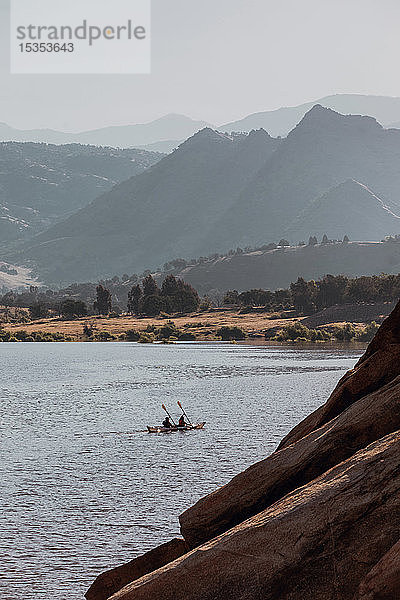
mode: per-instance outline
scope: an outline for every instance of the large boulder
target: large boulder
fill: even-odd
[[[358,450],[388,434],[400,429],[400,376],[381,389],[357,401],[335,419],[300,440],[250,467],[235,477],[227,484],[199,501],[180,516],[181,532],[192,549],[268,507],[288,493],[314,479],[335,465],[350,457]]]
[[[107,571],[99,575],[86,593],[85,596],[87,600],[106,600],[116,592],[129,583],[132,582],[146,574],[156,570],[183,555],[188,549],[183,539],[175,538],[168,542],[127,563]]]
[[[395,432],[365,448],[305,486],[299,488],[262,512],[162,568],[128,585],[112,596],[112,600],[215,600],[352,600],[360,582],[370,570],[400,537],[400,432]]]
[[[378,389],[396,377],[400,374],[400,301],[380,328],[364,354],[353,369],[348,372],[340,381],[326,403],[315,411],[294,428],[282,441],[278,447],[280,449],[290,445],[331,420],[360,398]]]
[[[355,596],[354,600],[398,600],[400,597],[400,540],[387,552],[365,577],[361,583]]]

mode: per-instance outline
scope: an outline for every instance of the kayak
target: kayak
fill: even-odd
[[[181,431],[186,431],[199,430],[204,428],[205,422],[204,422],[193,425],[187,425],[183,427],[175,426],[167,428],[162,426],[147,426],[148,432],[151,433],[167,433]]]

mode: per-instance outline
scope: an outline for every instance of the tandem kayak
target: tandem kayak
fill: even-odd
[[[186,431],[199,430],[204,428],[205,422],[204,422],[193,425],[187,425],[183,427],[179,427],[177,426],[173,427],[153,426],[147,426],[148,433],[167,433],[181,431]]]

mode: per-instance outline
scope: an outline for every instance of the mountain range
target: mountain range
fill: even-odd
[[[13,128],[4,123],[0,123],[0,141],[39,142],[54,144],[79,144],[105,146],[120,148],[130,148],[134,147],[159,152],[170,152],[187,138],[208,125],[205,121],[196,121],[182,115],[170,114],[148,123],[108,127],[76,133],[69,133],[47,129],[21,130]]]
[[[400,124],[400,98],[396,97],[377,96],[356,94],[336,94],[292,107],[285,107],[274,110],[255,113],[237,121],[222,125],[218,128],[224,131],[250,131],[251,129],[264,128],[273,136],[286,136],[312,107],[317,104],[344,114],[367,115],[374,117],[385,127],[390,128]]]
[[[7,255],[7,259],[17,264],[36,265],[41,276],[51,283],[96,279],[100,277],[157,268],[165,262],[178,257],[188,258],[226,252],[230,247],[257,247],[285,236],[293,243],[312,235],[325,233],[330,237],[342,237],[342,233],[351,235],[352,239],[378,241],[385,235],[400,233],[400,130],[385,130],[373,117],[344,115],[316,104],[285,139],[275,139],[262,129],[246,134],[229,135],[206,128],[195,134],[173,152],[142,173],[119,184],[65,220],[48,229],[25,244],[23,248]]]
[[[12,261],[38,265],[41,276],[52,282],[86,280],[121,271],[131,273],[182,255],[196,255],[202,248],[201,240],[231,205],[237,193],[255,174],[281,143],[262,130],[253,133],[230,136],[205,128],[186,141],[174,152],[143,173],[116,186],[67,219],[27,243],[23,249],[12,256]]]
[[[34,143],[10,143],[0,143],[0,244],[32,236],[42,231],[80,209],[102,193],[111,190],[114,185],[144,171],[161,159],[163,155],[139,150],[121,150],[79,145],[53,145]]]
[[[256,175],[240,192],[236,200],[210,232],[207,244],[213,243],[216,251],[235,244],[239,246],[258,246],[267,241],[273,241],[287,230],[293,220],[314,200],[349,179],[353,179],[363,184],[375,193],[394,214],[400,214],[400,131],[394,129],[386,130],[373,118],[366,116],[343,115],[316,104],[280,144],[276,151]],[[356,239],[366,239],[366,233],[358,226]],[[326,232],[329,236],[329,223],[325,223]],[[378,230],[373,239],[380,239]],[[297,235],[288,241],[297,242]]]
[[[195,120],[183,115],[169,114],[148,123],[105,127],[77,133],[70,133],[48,129],[21,130],[13,128],[4,123],[0,123],[0,141],[42,142],[56,144],[78,143],[127,148],[135,147],[157,152],[170,152],[190,136],[207,126],[215,127],[204,121]],[[370,115],[375,118],[385,127],[400,127],[400,98],[354,94],[337,94],[292,107],[287,107],[251,114],[240,120],[219,125],[215,128],[221,131],[230,133],[234,131],[249,132],[263,127],[273,137],[286,136],[316,103],[344,114]]]

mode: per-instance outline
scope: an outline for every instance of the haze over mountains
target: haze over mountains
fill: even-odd
[[[108,275],[139,272],[146,268],[156,268],[171,259],[203,256],[241,246],[255,247],[288,236],[293,243],[322,231],[332,238],[343,232],[358,240],[380,240],[384,235],[400,233],[400,130],[386,130],[372,117],[345,116],[317,105],[307,113],[286,139],[275,139],[263,130],[244,134],[228,135],[206,128],[189,139],[174,152],[143,173],[120,184],[70,217],[36,237],[19,251],[8,255],[12,262],[37,265],[41,275],[49,282],[92,280]]]
[[[175,151],[146,172],[117,186],[65,221],[43,233],[12,258],[18,261],[34,261],[49,282],[85,280],[121,270],[130,273],[181,255],[196,253],[202,248],[201,239],[231,205],[238,192],[254,175],[280,144],[263,130],[246,135],[228,136],[206,128],[190,138]]]
[[[400,230],[400,218],[387,207],[382,200],[364,185],[354,180],[350,179],[330,190],[308,205],[284,232],[286,237],[307,242],[310,232],[320,240],[327,231],[332,239],[343,239],[346,234],[352,239],[359,239],[361,232],[363,239],[369,240],[382,239],[386,236],[399,234]]]
[[[41,142],[55,144],[81,143],[126,148],[137,147],[160,152],[170,152],[191,135],[207,126],[215,127],[201,120],[195,120],[182,115],[170,114],[148,123],[106,127],[78,133],[68,133],[49,129],[21,130],[13,128],[4,123],[0,123],[0,141]],[[264,128],[273,137],[286,136],[316,103],[344,114],[354,114],[369,115],[375,118],[385,127],[400,127],[400,98],[354,94],[337,94],[292,107],[288,107],[256,113],[239,120],[217,126],[217,130],[229,132],[236,131],[249,132],[254,129]]]
[[[49,129],[27,130],[20,130],[10,127],[4,123],[0,123],[0,140],[7,141],[32,142],[41,142],[53,144],[69,144],[73,143],[115,147],[120,148],[141,148],[161,152],[168,152],[175,148],[182,141],[208,125],[206,122],[193,120],[181,115],[170,114],[149,123],[119,126],[111,126],[79,133],[67,133]]]
[[[105,191],[109,191],[115,184],[141,172],[161,159],[163,155],[137,150],[120,150],[79,145],[53,145],[29,143],[0,143],[0,243],[31,236],[42,231],[81,208]]]
[[[214,240],[214,246],[216,250],[234,242],[239,246],[258,246],[267,241],[276,241],[277,236],[284,233],[294,220],[313,200],[349,179],[353,179],[367,186],[396,214],[400,214],[400,130],[386,130],[371,117],[349,115],[345,116],[316,104],[281,144],[272,157],[240,193],[236,201],[215,225],[208,240]],[[359,228],[357,239],[365,239],[365,233]],[[325,223],[326,232],[329,236],[329,223]],[[296,242],[300,240],[293,238],[288,241]],[[373,239],[379,239],[378,231]]]
[[[286,107],[275,110],[256,113],[239,120],[220,126],[222,131],[250,131],[251,129],[264,128],[273,136],[286,136],[312,107],[317,104],[344,114],[367,115],[374,117],[385,127],[396,127],[400,122],[400,98],[394,97],[376,96],[356,94],[337,94],[292,107]]]

